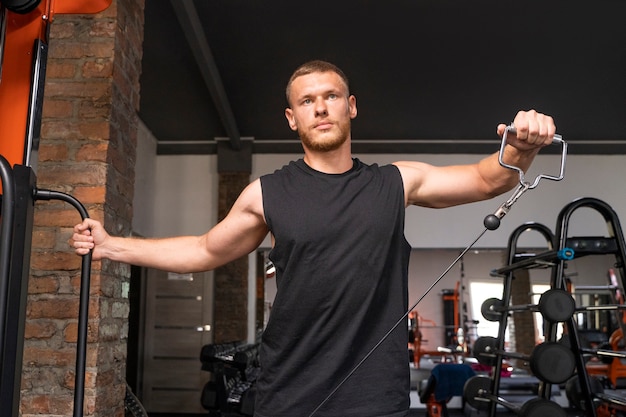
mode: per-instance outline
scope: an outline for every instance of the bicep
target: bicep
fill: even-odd
[[[260,183],[258,180],[247,186],[233,205],[227,216],[207,233],[203,237],[204,244],[211,263],[221,265],[248,254],[258,247],[268,233],[268,229],[264,218]]]
[[[394,163],[400,171],[405,189],[405,204],[436,208],[442,208],[482,200],[489,197],[478,169],[477,164],[442,166],[434,166],[426,163],[409,161],[403,161]]]

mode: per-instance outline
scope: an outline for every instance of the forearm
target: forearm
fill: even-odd
[[[496,196],[513,188],[519,181],[519,172],[501,166],[499,161],[501,153],[497,152],[479,162],[479,172],[486,185],[485,191],[488,196]],[[503,162],[509,165],[520,168],[524,173],[528,170],[539,150],[538,148],[529,150],[520,150],[510,146],[505,146],[502,158]]]
[[[134,265],[182,273],[204,271],[213,269],[219,265],[213,263],[206,250],[206,246],[202,242],[204,236],[187,236],[157,239],[127,238],[109,236],[103,244],[96,247],[97,257]]]
[[[268,231],[263,214],[260,181],[257,180],[247,187],[235,203],[227,217],[202,236],[185,236],[155,239],[129,238],[110,236],[99,221],[87,218],[74,227],[74,233],[69,241],[78,255],[85,255],[93,250],[93,260],[104,259],[179,273],[209,271],[250,253],[262,242]]]

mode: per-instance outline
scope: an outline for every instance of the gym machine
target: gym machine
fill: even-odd
[[[594,198],[587,197],[574,200],[563,208],[557,217],[556,235],[559,240],[559,245],[571,247],[575,252],[575,257],[606,255],[612,255],[617,273],[612,283],[622,295],[626,284],[626,244],[619,219],[615,211],[604,201]],[[580,399],[576,405],[585,411],[587,416],[598,417],[610,416],[616,410],[622,412],[626,411],[626,398],[606,393],[593,384],[594,380],[590,375],[587,358],[591,355],[607,360],[610,380],[614,388],[617,388],[619,378],[626,378],[626,367],[622,362],[626,357],[626,353],[621,336],[626,325],[623,319],[623,314],[619,314],[618,323],[619,327],[610,337],[610,349],[589,349],[583,346],[578,331],[578,324],[574,315],[567,321],[567,331],[568,343],[576,357],[577,369],[576,397]],[[599,213],[606,223],[608,236],[574,237],[569,237],[569,225],[572,215],[581,208],[591,209]],[[623,311],[626,307],[621,299],[622,304],[595,306],[583,306],[577,307],[576,311],[605,310]],[[565,277],[564,270],[560,268],[557,272],[558,276]]]
[[[1,0],[0,5],[0,140],[1,211],[0,240],[0,417],[18,417],[19,406],[27,295],[33,226],[34,204],[37,200],[60,200],[72,205],[84,220],[87,216],[87,212],[80,202],[71,196],[60,192],[37,189],[35,170],[39,146],[44,84],[47,58],[49,25],[56,14],[73,13],[87,14],[100,12],[110,6],[111,0]],[[75,380],[74,407],[74,417],[83,415],[88,310],[91,256],[86,254],[82,260]]]
[[[614,371],[623,369],[621,360],[626,358],[626,353],[620,337],[626,325],[620,313],[620,328],[613,333],[609,349],[590,349],[582,346],[575,312],[610,310],[620,311],[626,308],[623,304],[595,306],[576,306],[568,289],[565,275],[566,261],[585,256],[613,254],[620,279],[614,279],[613,284],[622,295],[624,291],[626,246],[618,217],[609,205],[595,198],[580,198],[565,206],[558,215],[556,232],[553,237],[544,225],[533,224],[522,225],[513,233],[509,242],[509,264],[493,273],[505,277],[503,299],[487,299],[481,309],[486,319],[500,322],[498,338],[480,338],[475,344],[474,352],[478,360],[495,368],[492,378],[477,377],[467,382],[463,397],[475,408],[489,408],[490,416],[494,417],[497,405],[502,405],[523,417],[546,415],[550,413],[565,415],[557,404],[550,401],[550,385],[566,383],[566,389],[572,405],[584,411],[586,416],[595,417],[614,416],[616,411],[626,411],[626,398],[606,393],[603,386],[596,378],[591,378],[587,361],[590,355],[608,359]],[[531,355],[527,356],[505,352],[503,348],[504,333],[509,312],[524,309],[540,312],[546,321],[546,342],[537,346]],[[499,370],[503,357],[522,357],[530,362],[531,370],[542,381],[538,391],[538,397],[523,405],[511,404],[499,396]],[[510,284],[515,270],[552,267],[551,287],[542,297],[549,301],[540,301],[537,305],[509,306]],[[572,237],[568,235],[570,218],[575,211],[584,207],[595,210],[601,214],[607,225],[609,237]],[[548,251],[519,260],[522,255],[515,254],[516,241],[522,231],[534,229],[540,231],[546,238],[550,247]],[[557,325],[560,321],[566,325],[563,339],[557,341]]]
[[[454,289],[445,289],[441,291],[443,305],[444,321],[444,346],[438,346],[436,350],[423,349],[422,344],[427,342],[423,337],[421,329],[426,328],[434,329],[439,328],[435,321],[420,316],[417,310],[411,311],[408,315],[409,353],[409,362],[412,362],[417,370],[421,367],[420,363],[423,357],[434,358],[434,361],[443,363],[450,362],[460,363],[467,354],[468,348],[467,331],[464,330],[465,326],[460,324],[461,299],[460,294],[461,283],[458,280]],[[423,326],[423,323],[428,323],[428,326]]]
[[[245,344],[241,342],[233,342],[220,344],[211,344],[203,346],[200,356],[202,370],[211,372],[211,380],[206,383],[201,394],[201,402],[203,407],[208,410],[211,417],[218,417],[223,415],[234,416],[252,416],[254,412],[255,386],[256,379],[259,373],[259,367],[258,354],[259,344]]]
[[[504,340],[510,312],[524,310],[539,311],[547,321],[563,321],[572,316],[574,307],[569,294],[564,291],[549,290],[536,305],[527,305],[515,306],[510,304],[514,271],[535,266],[554,269],[556,265],[573,256],[573,250],[555,250],[555,237],[546,225],[530,222],[517,227],[510,236],[507,255],[508,265],[492,272],[493,276],[503,276],[503,294],[501,299],[492,298],[485,300],[481,307],[481,312],[486,320],[499,323],[497,337],[480,337],[474,342],[473,353],[478,362],[492,367],[491,377],[479,375],[467,381],[464,391],[464,397],[468,404],[477,409],[488,410],[489,416],[494,417],[499,405],[517,413],[520,417],[559,416],[565,416],[565,411],[557,404],[549,399],[552,393],[551,384],[562,384],[573,374],[575,367],[574,355],[568,348],[549,338],[543,343],[535,347],[530,355],[505,351]],[[522,404],[517,404],[506,400],[500,396],[502,364],[505,358],[521,359],[527,361],[534,374],[539,380],[536,397]],[[518,250],[518,242],[522,234],[533,231],[541,234],[546,242],[547,250],[538,254],[530,254]],[[555,305],[564,307],[559,309]]]

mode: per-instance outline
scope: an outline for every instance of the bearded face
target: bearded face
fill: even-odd
[[[348,94],[347,87],[341,78],[334,72],[323,72],[304,75],[297,78],[291,83],[290,107],[286,109],[285,114],[292,130],[297,131],[302,143],[306,150],[317,152],[325,152],[337,150],[350,139],[351,118],[356,117],[356,100],[354,96]]]
[[[312,151],[323,152],[333,151],[339,148],[347,141],[350,136],[351,120],[348,116],[338,121],[332,122],[332,127],[328,129],[304,128],[298,127],[298,134],[304,147]]]

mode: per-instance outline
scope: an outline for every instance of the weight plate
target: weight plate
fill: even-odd
[[[473,348],[473,356],[477,359],[479,363],[490,366],[495,366],[497,362],[497,358],[496,351],[498,347],[498,342],[497,338],[489,336],[482,336],[477,339],[474,343]]]
[[[558,289],[549,289],[541,295],[538,306],[539,306],[539,310],[544,317],[549,320],[555,322],[562,322],[571,318],[575,311],[575,302],[571,294],[564,290]]]
[[[481,308],[481,313],[484,318],[488,321],[495,322],[499,321],[502,317],[502,312],[497,310],[497,308],[502,307],[503,303],[501,299],[495,298],[489,298],[482,303]]]
[[[485,398],[491,393],[492,389],[491,390],[492,381],[489,377],[482,375],[477,375],[470,378],[464,383],[463,396],[466,403],[478,410],[488,410],[491,399]]]
[[[543,381],[554,384],[564,383],[573,375],[576,365],[575,359],[574,355],[568,347],[558,342],[545,342],[538,345],[534,348],[529,362],[532,373]]]
[[[543,398],[534,398],[523,404],[518,414],[519,417],[566,417],[567,415],[564,409],[554,402]]]

